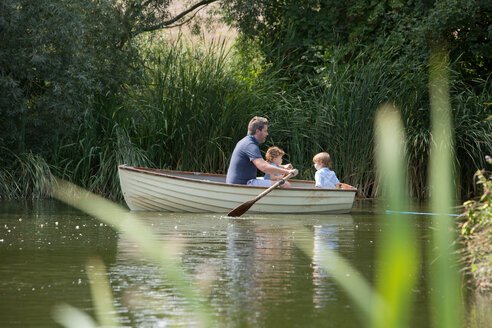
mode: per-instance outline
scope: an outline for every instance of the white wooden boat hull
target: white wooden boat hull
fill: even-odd
[[[227,213],[232,209],[253,198],[267,188],[260,187],[230,184],[225,184],[225,175],[140,168],[121,165],[118,169],[123,196],[129,208],[134,211],[192,212],[197,213]],[[277,188],[258,201],[249,209],[248,213],[347,213],[351,210],[357,189],[324,189],[314,188],[314,182],[302,180],[290,179],[292,188]]]

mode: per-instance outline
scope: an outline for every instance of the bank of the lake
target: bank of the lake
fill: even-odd
[[[132,85],[123,84],[117,89],[104,95],[86,95],[90,101],[82,108],[67,112],[68,117],[43,111],[18,109],[25,115],[18,118],[26,127],[18,127],[14,119],[8,120],[10,129],[0,130],[0,199],[47,197],[53,177],[64,179],[109,198],[121,198],[116,166],[123,164],[135,166],[199,172],[226,173],[235,144],[246,135],[248,121],[256,114],[269,119],[269,138],[260,148],[263,153],[269,146],[277,146],[285,150],[284,160],[299,169],[299,179],[313,179],[312,157],[318,152],[325,151],[331,155],[334,170],[341,181],[357,187],[360,198],[379,196],[380,187],[376,179],[374,157],[374,116],[380,106],[388,102],[394,103],[401,113],[405,128],[409,194],[424,201],[429,197],[428,168],[432,136],[430,130],[430,109],[428,85],[428,61],[419,61],[408,67],[397,45],[382,55],[375,49],[367,49],[368,53],[345,62],[339,58],[325,63],[313,74],[301,74],[291,65],[282,65],[283,57],[279,54],[278,65],[262,61],[261,57],[248,58],[248,49],[233,51],[220,42],[190,44],[181,38],[171,43],[142,42],[139,46],[141,70]],[[454,136],[453,164],[457,173],[456,192],[464,199],[470,199],[474,192],[473,173],[485,166],[484,155],[492,154],[492,120],[489,120],[492,78],[474,80],[472,86],[452,75],[449,86],[453,115],[452,132]],[[51,105],[50,109],[66,105],[66,96],[61,104]]]

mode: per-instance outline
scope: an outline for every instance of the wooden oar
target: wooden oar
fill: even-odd
[[[239,217],[251,208],[254,204],[256,202],[277,187],[285,183],[285,181],[292,177],[294,175],[291,173],[287,175],[287,176],[280,180],[275,183],[267,189],[251,200],[248,201],[240,205],[228,213],[228,216],[233,217]]]

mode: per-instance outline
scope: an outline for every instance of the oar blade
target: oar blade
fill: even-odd
[[[246,202],[237,207],[229,212],[228,215],[230,217],[239,217],[242,215],[251,208],[251,207],[256,201],[255,199]]]

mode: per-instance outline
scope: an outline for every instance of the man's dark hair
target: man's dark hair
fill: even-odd
[[[254,135],[257,129],[258,129],[261,131],[265,125],[268,125],[268,121],[266,118],[262,117],[254,116],[250,121],[248,127],[248,134],[250,134]]]

